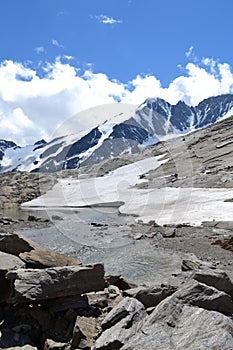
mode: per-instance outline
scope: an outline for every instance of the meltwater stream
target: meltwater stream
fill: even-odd
[[[129,280],[137,284],[158,285],[163,282],[167,282],[168,277],[179,272],[180,272],[181,262],[185,255],[176,253],[169,250],[157,249],[149,239],[133,240],[129,235],[132,228],[135,218],[130,216],[123,216],[118,214],[117,208],[101,207],[95,208],[52,209],[46,210],[19,210],[17,215],[21,217],[31,215],[52,219],[53,224],[46,228],[24,229],[19,232],[49,249],[61,253],[74,257],[85,263],[103,262],[105,267],[106,274],[120,274]]]

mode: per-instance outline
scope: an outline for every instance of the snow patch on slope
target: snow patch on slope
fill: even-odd
[[[76,180],[72,179],[61,179],[53,188],[53,189],[42,196],[29,202],[23,204],[23,206],[44,206],[49,207],[64,206],[69,207],[80,206],[80,207],[100,204],[124,202],[130,201],[134,199],[134,194],[137,189],[133,186],[146,180],[140,180],[140,175],[141,175],[151,170],[155,169],[165,162],[160,160],[164,155],[160,156],[147,158],[143,160],[121,167],[110,173],[102,177]]]
[[[199,225],[204,221],[220,220],[218,221],[228,221],[232,219],[233,202],[224,202],[224,200],[233,197],[233,190],[225,189],[191,188],[172,188],[138,189],[135,185],[147,181],[140,178],[140,175],[157,168],[167,160],[162,160],[164,155],[148,158],[117,169],[109,174],[102,177],[82,179],[77,180],[71,179],[61,179],[53,188],[44,195],[29,202],[24,203],[22,207],[81,207],[99,205],[119,205],[119,213],[135,215],[142,221],[147,222],[154,219],[159,225],[170,224],[189,223],[193,225]]]

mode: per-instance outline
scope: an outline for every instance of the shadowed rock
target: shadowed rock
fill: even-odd
[[[0,236],[0,251],[11,254],[19,256],[19,254],[24,252],[28,252],[40,246],[36,243],[16,233],[11,234],[7,233],[1,233]]]
[[[144,306],[146,308],[154,306],[156,306],[163,300],[172,294],[176,291],[176,288],[167,286],[169,287],[157,288],[139,287],[130,289],[125,291],[122,295],[127,295],[135,298],[141,302]]]
[[[25,266],[24,262],[17,257],[13,255],[2,252],[0,252],[0,302],[6,301],[10,294],[10,282],[5,278],[6,274],[9,270],[13,270],[17,269],[22,268]]]
[[[103,321],[102,324],[102,328],[106,330],[101,335],[97,340],[92,350],[97,350],[112,349],[116,350],[121,348],[125,344],[127,340],[139,331],[140,327],[140,321],[146,316],[146,312],[142,304],[136,299],[127,297],[120,302],[115,308],[113,308]]]
[[[224,271],[218,270],[213,270],[210,269],[202,271],[197,271],[193,274],[192,278],[198,281],[207,285],[212,286],[221,291],[223,291],[233,297],[233,284],[229,277]]]

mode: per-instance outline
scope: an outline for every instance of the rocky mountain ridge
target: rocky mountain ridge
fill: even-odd
[[[18,171],[50,172],[59,171],[65,169],[75,169],[83,166],[96,164],[105,159],[110,159],[126,153],[131,154],[139,152],[148,145],[155,144],[165,137],[168,139],[172,137],[205,127],[214,123],[222,118],[227,116],[233,108],[233,95],[228,94],[209,98],[201,102],[195,107],[189,106],[180,100],[176,105],[172,105],[160,98],[152,98],[148,99],[136,109],[135,113],[129,118],[123,116],[123,121],[115,123],[107,121],[100,125],[86,132],[70,135],[65,135],[54,139],[46,144],[44,140],[37,142],[33,146],[20,147],[11,141],[0,140],[0,172],[20,170]]]

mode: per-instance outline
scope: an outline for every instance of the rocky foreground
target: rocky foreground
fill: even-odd
[[[222,270],[217,269],[215,264],[197,259],[182,261],[179,275],[171,276],[171,284],[162,284],[156,287],[132,285],[121,276],[105,276],[103,263],[84,265],[78,260],[48,250],[16,233],[0,233],[0,283],[1,287],[0,302],[0,348],[37,349],[91,349],[95,350],[120,349],[124,350],[141,349],[190,349],[194,350],[209,349],[233,349],[233,280]]]
[[[135,349],[194,350],[210,349],[221,350],[233,350],[233,273],[232,268],[233,234],[233,222],[204,222],[199,226],[179,225],[159,226],[152,222],[146,225],[140,222],[130,225],[130,237],[134,240],[149,240],[155,251],[164,249],[194,254],[180,263],[180,273],[166,277],[166,282],[159,284],[151,280],[151,285],[135,285],[120,276],[106,276],[102,262],[86,266],[76,259],[52,252],[16,233],[21,227],[46,227],[49,222],[31,216],[28,220],[22,221],[4,217],[0,218],[0,349],[54,349],[131,350]],[[147,181],[137,187],[150,189],[164,187],[233,188],[233,168],[232,157],[233,145],[232,136],[233,116],[207,128],[174,140],[168,143],[162,142],[136,155],[131,156],[127,155],[104,162],[92,167],[52,174],[7,173],[1,174],[0,209],[15,208],[23,202],[28,201],[47,191],[60,177],[102,176],[119,167],[144,158],[164,154],[168,160],[160,167],[140,176]],[[102,235],[108,233],[108,227],[97,223],[98,233]],[[231,195],[224,202],[233,202]],[[158,271],[156,264],[153,268]]]

